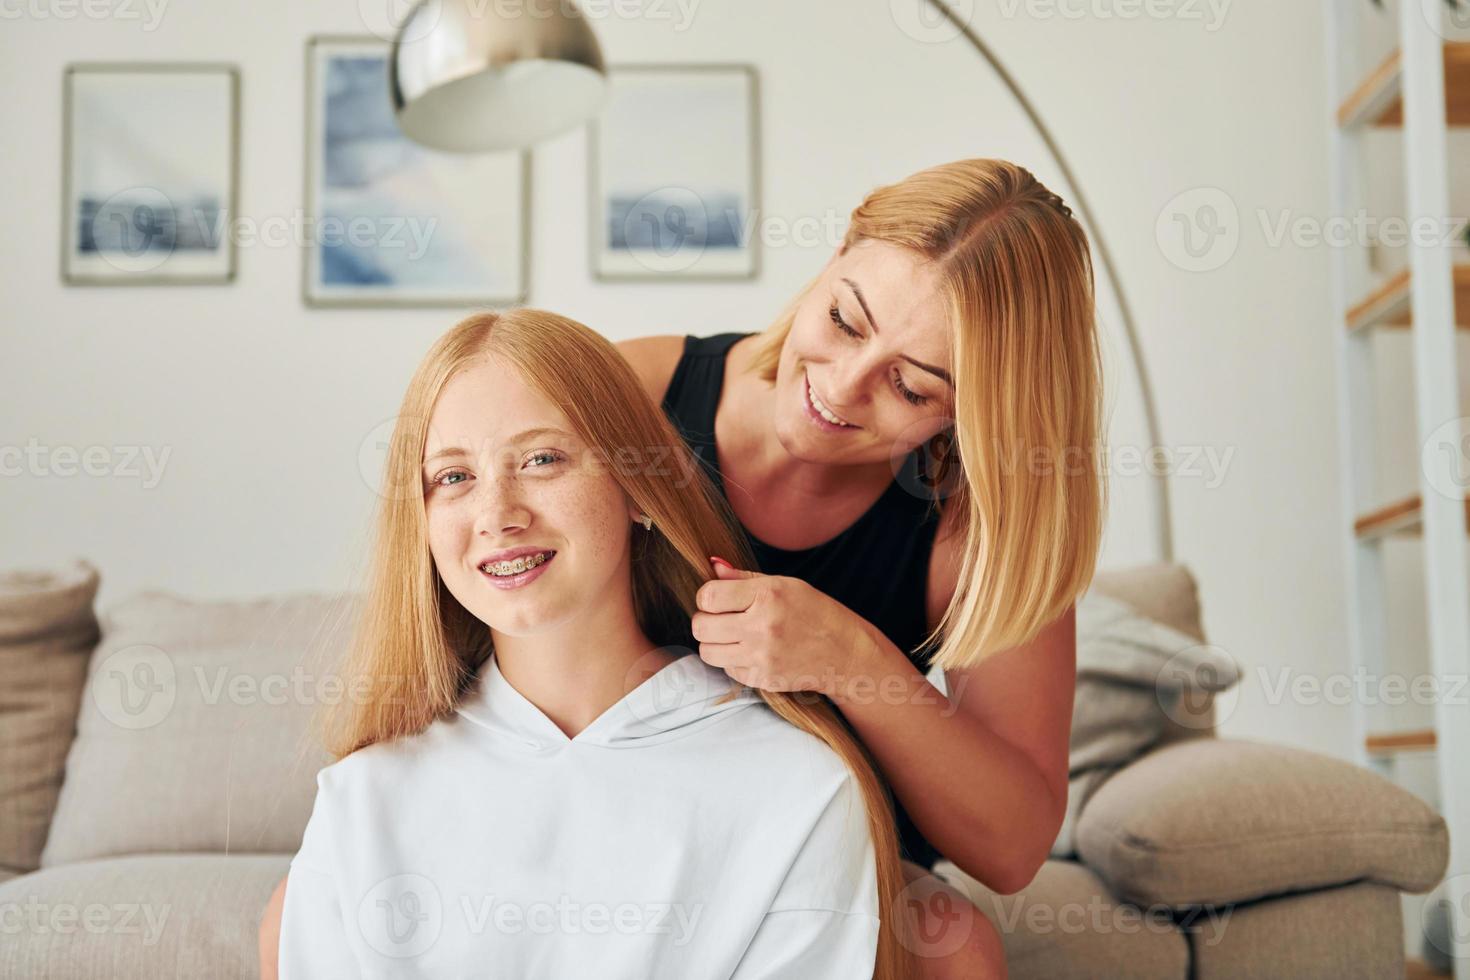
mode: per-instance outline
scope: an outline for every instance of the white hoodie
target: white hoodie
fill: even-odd
[[[861,793],[843,761],[820,740],[789,724],[747,689],[724,704],[714,703],[738,685],[692,654],[655,673],[571,739],[505,679],[491,656],[454,712],[416,736],[372,744],[319,771],[315,806],[290,870],[282,919],[279,968],[282,980],[353,980],[360,977],[505,978],[509,980],[676,980],[773,978],[855,980],[872,976],[879,928],[874,852]]]

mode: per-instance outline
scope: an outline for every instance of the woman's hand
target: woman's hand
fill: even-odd
[[[707,664],[724,669],[731,678],[749,687],[772,691],[813,691],[831,696],[852,681],[857,659],[869,648],[871,625],[836,600],[800,579],[739,570],[712,559],[716,579],[702,584],[695,599],[699,610],[691,619],[693,637],[699,641],[699,655]]]

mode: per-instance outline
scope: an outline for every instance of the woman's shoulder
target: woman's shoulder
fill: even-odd
[[[656,402],[662,402],[679,361],[682,357],[686,341],[685,335],[660,335],[619,341],[615,345],[639,377],[650,396]]]

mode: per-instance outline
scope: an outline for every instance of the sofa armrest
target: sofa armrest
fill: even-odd
[[[1236,739],[1199,738],[1157,749],[1119,771],[1091,796],[1077,823],[1077,854],[1123,899],[1143,905],[1162,904],[1177,908],[1225,904],[1367,879],[1412,892],[1426,892],[1444,875],[1449,859],[1447,823],[1426,802],[1375,773],[1339,759],[1289,747]]]

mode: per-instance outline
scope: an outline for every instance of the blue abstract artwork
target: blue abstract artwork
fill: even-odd
[[[519,302],[525,294],[525,161],[523,153],[451,154],[425,148],[404,136],[394,119],[389,95],[387,42],[322,40],[312,42],[311,116],[307,256],[307,301],[313,304],[469,305]]]

